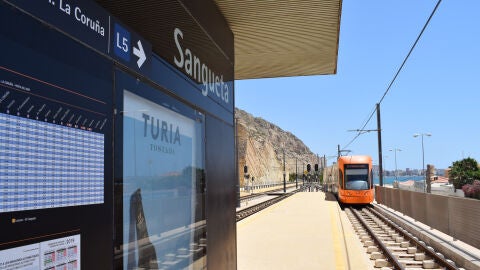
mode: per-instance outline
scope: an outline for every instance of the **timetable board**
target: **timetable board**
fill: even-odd
[[[2,113],[0,115],[0,212],[22,211],[26,210],[61,207],[103,203],[104,184],[104,170],[103,166],[104,152],[104,135],[98,133]]]
[[[104,153],[105,137],[102,131],[107,120],[102,113],[73,104],[68,103],[67,98],[60,99],[54,96],[39,95],[40,89],[46,87],[52,92],[87,100],[102,106],[101,102],[78,93],[73,89],[67,89],[45,81],[38,80],[27,74],[0,65],[0,213],[95,204],[104,203]]]
[[[113,199],[113,69],[113,63],[107,58],[76,40],[52,27],[47,21],[42,21],[7,3],[0,1],[0,25],[10,25],[0,29],[0,51],[4,52],[0,58],[0,232],[0,269],[38,270],[49,269],[112,269]]]

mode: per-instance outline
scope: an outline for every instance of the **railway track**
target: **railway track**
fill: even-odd
[[[375,268],[390,269],[462,269],[456,267],[454,262],[445,258],[444,256],[433,249],[404,229],[400,227],[386,218],[372,206],[362,208],[346,207],[345,211],[359,237],[374,263]]]
[[[267,195],[268,193],[283,192],[283,187],[281,188],[275,189],[264,192],[263,192],[252,194],[247,195],[240,198],[241,203],[242,202],[245,202]]]
[[[296,190],[282,195],[280,195],[274,198],[258,204],[249,207],[242,210],[236,212],[236,222],[238,222],[243,219],[248,217],[268,207],[283,200],[296,193],[304,190],[303,186],[302,188]]]
[[[260,192],[262,193],[251,194],[244,196],[240,198],[241,203],[250,201],[251,200],[256,199],[260,197],[266,196],[267,195],[266,192]],[[276,190],[274,191],[268,191],[271,192],[275,192]]]

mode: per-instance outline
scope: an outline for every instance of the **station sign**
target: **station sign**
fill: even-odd
[[[151,65],[152,47],[150,43],[145,40],[114,17],[110,15],[108,11],[92,1],[56,0],[43,0],[39,1],[19,0],[10,0],[5,2],[17,7],[45,22],[55,27],[66,34],[96,50],[111,57],[136,71],[149,76],[151,72]]]

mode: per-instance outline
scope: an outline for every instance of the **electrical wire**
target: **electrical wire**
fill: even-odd
[[[369,117],[366,121],[362,128],[358,130],[358,132],[354,138],[347,144],[341,149],[344,150],[350,146],[362,133],[361,130],[364,130],[367,124],[369,123],[376,111],[376,105],[373,109],[373,110]]]
[[[401,64],[393,78],[389,84],[386,90],[377,104],[381,104],[384,99],[389,92],[392,86],[405,65],[410,56],[417,44],[431,20],[433,16],[436,12],[442,0],[438,0],[438,1],[426,22],[420,32],[415,41],[411,47],[408,53]],[[370,115],[368,119],[362,127],[361,129],[358,129],[358,133],[356,135],[347,145],[341,149],[343,150],[345,149],[349,146],[363,133],[361,132],[367,125],[371,120],[376,111],[376,105],[373,111]]]
[[[403,68],[406,62],[410,56],[412,52],[416,46],[419,40],[423,34],[431,19],[435,13],[438,7],[442,0],[438,0],[438,1],[435,7],[431,13],[425,24],[422,29],[407,55],[390,83],[382,97],[378,103],[378,104],[382,104],[381,103],[391,88],[396,79]]]

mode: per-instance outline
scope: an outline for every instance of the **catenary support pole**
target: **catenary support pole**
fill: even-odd
[[[379,167],[379,182],[380,186],[383,186],[383,158],[382,151],[381,132],[381,125],[380,108],[380,104],[378,103],[376,104],[377,118],[377,125],[378,139],[378,143]]]

